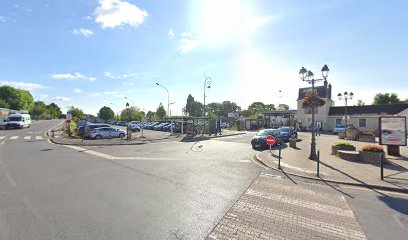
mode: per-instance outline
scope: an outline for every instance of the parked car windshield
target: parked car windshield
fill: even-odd
[[[277,134],[277,131],[275,130],[264,130],[260,131],[257,135],[260,136],[266,136],[273,135]]]
[[[338,124],[337,123],[336,128],[345,128],[345,125],[343,124]]]
[[[280,128],[278,129],[282,132],[289,132],[292,130],[288,127],[283,127],[285,128]]]

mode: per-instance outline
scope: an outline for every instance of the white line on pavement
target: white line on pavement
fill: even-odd
[[[19,136],[14,136],[10,137],[11,140],[15,140],[19,138]]]
[[[38,140],[42,140],[43,139],[42,136],[36,136],[37,141]]]
[[[26,136],[25,135],[24,140],[30,140],[31,138],[31,136]]]
[[[6,137],[4,136],[0,136],[0,140],[4,139]]]

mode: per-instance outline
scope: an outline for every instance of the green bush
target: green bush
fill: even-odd
[[[333,147],[348,146],[353,146],[353,147],[355,146],[351,144],[346,142],[338,142],[332,145]]]

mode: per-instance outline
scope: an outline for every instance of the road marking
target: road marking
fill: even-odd
[[[4,139],[6,137],[4,136],[0,136],[0,140]]]
[[[25,135],[24,140],[30,140],[31,138],[31,136],[26,136]]]
[[[38,140],[42,140],[43,139],[42,136],[36,136],[37,141]]]
[[[10,137],[11,140],[15,140],[19,138],[19,136],[14,136]]]

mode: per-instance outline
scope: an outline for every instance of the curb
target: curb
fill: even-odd
[[[282,170],[275,167],[270,166],[262,161],[262,159],[258,156],[258,152],[255,156],[256,160],[260,162],[263,165],[271,169],[278,171],[283,172],[289,175],[302,178],[307,179],[326,182],[338,184],[345,185],[360,187],[379,190],[387,191],[392,192],[403,193],[408,194],[408,190],[397,188],[383,186],[370,184],[362,184],[349,182],[332,180],[309,176],[302,175],[285,171]]]
[[[243,135],[247,133],[235,133],[233,134],[225,135],[209,136],[194,137],[190,138],[184,138],[184,141],[197,141],[208,140],[217,138],[228,137],[232,136]]]
[[[118,145],[120,146],[137,145],[143,145],[149,143],[147,142],[143,142],[125,143],[121,143],[117,144],[113,143],[103,144],[92,144],[94,143],[89,144],[85,144],[69,143],[65,143],[57,141],[53,138],[49,137],[49,139],[52,143],[60,145],[64,145],[79,146],[114,146]]]

